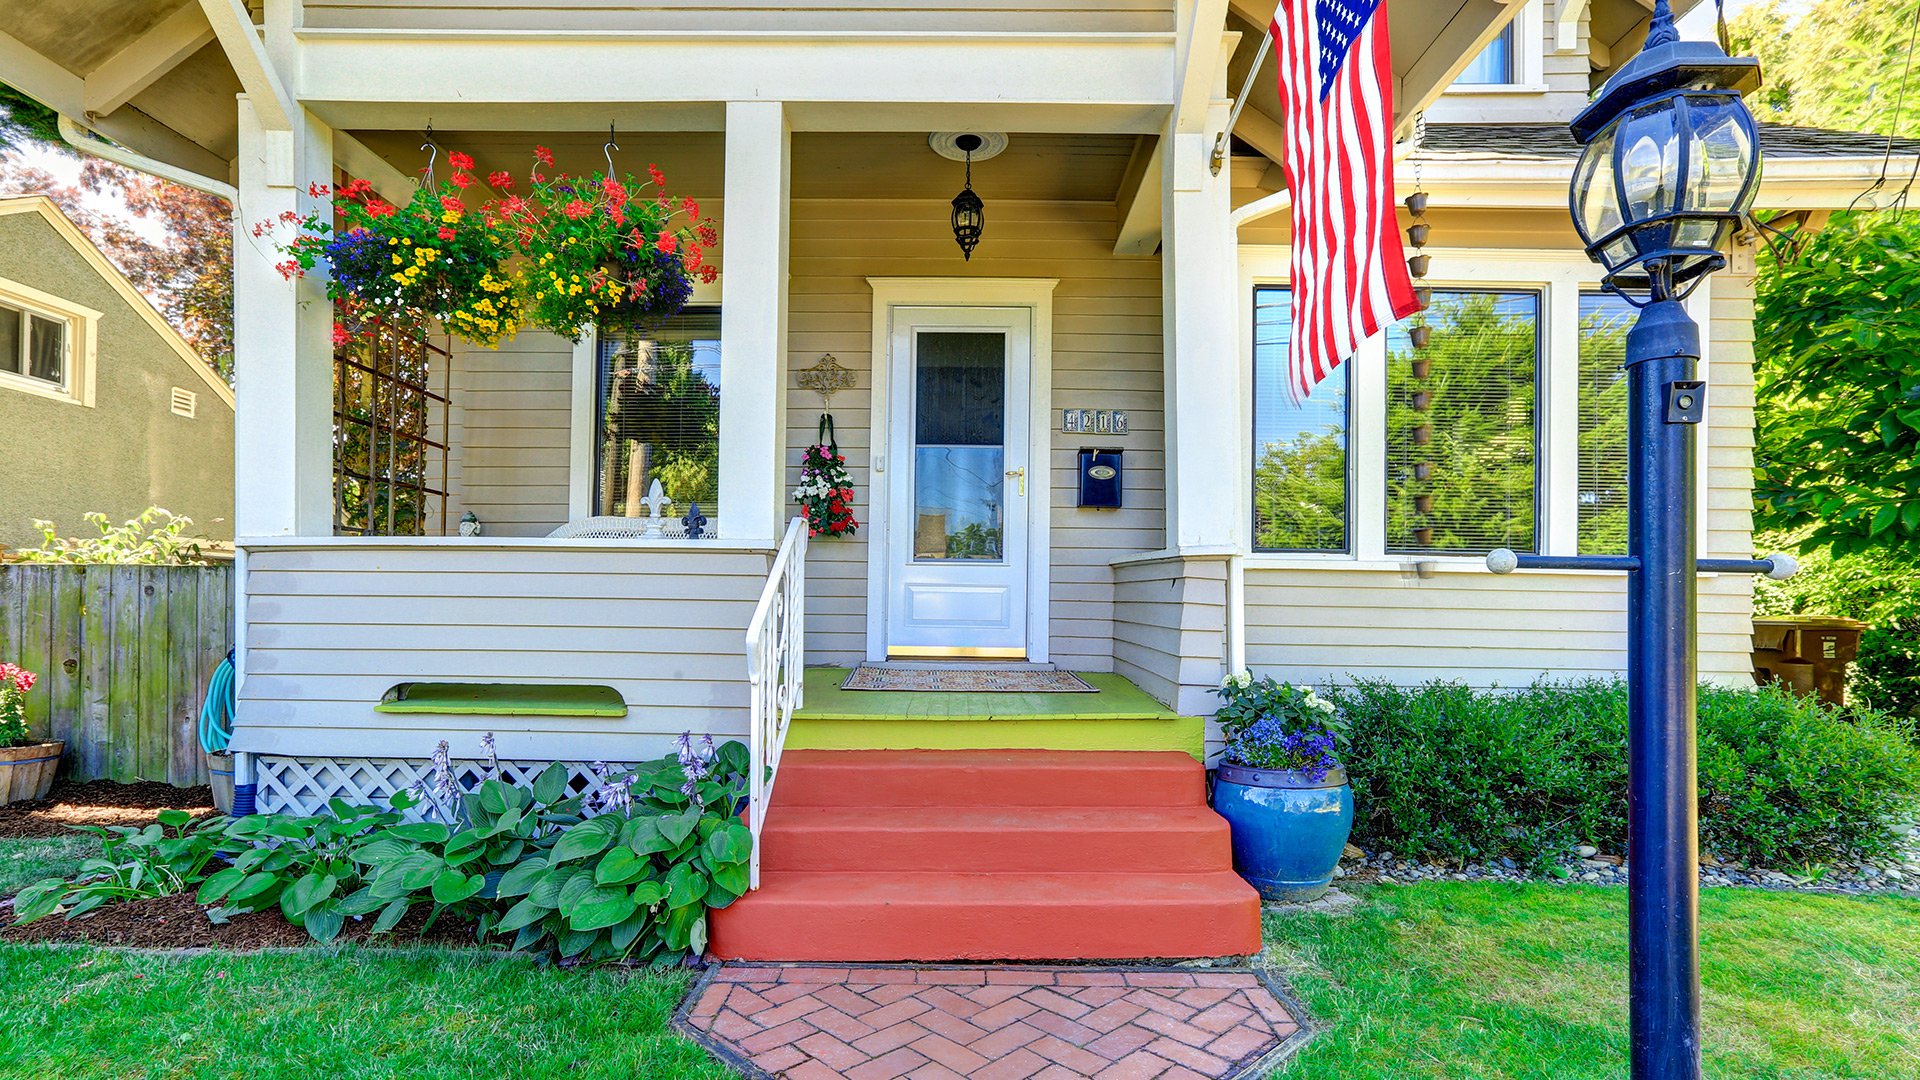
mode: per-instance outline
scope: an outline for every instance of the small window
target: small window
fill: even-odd
[[[69,388],[69,320],[47,315],[0,301],[0,373],[28,379],[63,391]]]
[[[171,411],[175,415],[190,419],[195,418],[197,411],[197,393],[177,387],[171,389]]]
[[[1453,85],[1459,87],[1490,85],[1505,85],[1514,83],[1514,57],[1515,27],[1510,22],[1468,65],[1456,78]]]
[[[1388,332],[1387,473],[1387,550],[1391,553],[1477,555],[1499,547],[1535,552],[1538,492],[1538,387],[1541,296],[1536,292],[1436,290],[1422,318],[1431,336],[1426,346],[1415,351],[1411,339],[1412,321],[1394,325]]]
[[[1253,361],[1253,530],[1255,550],[1295,552],[1345,552],[1349,550],[1347,443],[1350,363],[1341,365],[1303,401],[1294,401],[1289,388],[1288,359],[1291,336],[1291,290],[1284,286],[1257,286],[1254,291]]]
[[[1618,554],[1627,551],[1628,486],[1626,374],[1624,368],[1626,335],[1635,318],[1635,308],[1611,292],[1582,292],[1579,307],[1578,460],[1577,467],[1578,550],[1582,554]]]
[[[647,517],[645,500],[656,479],[678,514],[697,501],[708,516],[716,508],[719,486],[718,431],[720,391],[720,314],[718,308],[688,309],[640,336],[601,336],[598,357],[594,514],[606,516]]]

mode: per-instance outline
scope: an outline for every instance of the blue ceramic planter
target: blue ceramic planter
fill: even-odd
[[[1350,833],[1355,808],[1344,770],[1335,769],[1316,784],[1297,771],[1256,769],[1222,763],[1215,775],[1213,809],[1230,823],[1234,868],[1268,900],[1300,902],[1317,898],[1327,890]]]

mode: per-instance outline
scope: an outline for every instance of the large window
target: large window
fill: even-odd
[[[644,335],[622,337],[604,336],[599,340],[594,511],[597,515],[648,517],[644,501],[656,479],[679,514],[696,501],[709,516],[717,505],[719,481],[718,441],[720,378],[720,316],[717,308],[687,309]]]
[[[1386,420],[1386,551],[1401,554],[1481,554],[1498,547],[1535,552],[1538,493],[1538,384],[1540,360],[1540,294],[1528,291],[1435,290],[1423,316],[1391,327],[1387,335],[1388,370]],[[1422,322],[1431,336],[1426,346],[1415,350],[1410,334]]]
[[[1613,293],[1582,291],[1579,301],[1578,472],[1578,551],[1583,554],[1617,554],[1627,551],[1628,496],[1626,380],[1624,366],[1626,334],[1635,318],[1635,308]]]
[[[1260,286],[1254,289],[1253,362],[1253,543],[1256,551],[1343,552],[1349,550],[1349,488],[1347,454],[1350,364],[1343,364],[1303,401],[1295,401],[1289,389],[1288,356],[1291,339],[1291,291],[1285,286]]]
[[[0,301],[0,374],[32,380],[58,390],[66,390],[69,384],[69,321],[64,318],[45,314],[5,301]]]
[[[1514,71],[1515,26],[1510,22],[1468,65],[1454,81],[1454,86],[1505,85],[1515,82]]]

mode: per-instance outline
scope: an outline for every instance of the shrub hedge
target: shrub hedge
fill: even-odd
[[[1354,839],[1366,847],[1437,858],[1481,860],[1507,857],[1535,866],[1584,842],[1613,853],[1626,851],[1626,692],[1620,681],[1538,682],[1524,689],[1477,689],[1444,680],[1413,687],[1366,680],[1328,690],[1350,725],[1343,757],[1351,776],[1358,810]],[[1702,686],[1699,698],[1698,757],[1701,849],[1723,859],[1771,868],[1885,856],[1897,848],[1896,825],[1920,803],[1920,752],[1903,722],[1864,709],[1843,713],[1774,688],[1744,689]]]

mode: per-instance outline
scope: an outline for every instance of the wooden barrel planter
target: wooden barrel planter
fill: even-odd
[[[50,791],[64,751],[64,741],[51,741],[11,747],[0,747],[0,805],[45,798]]]

